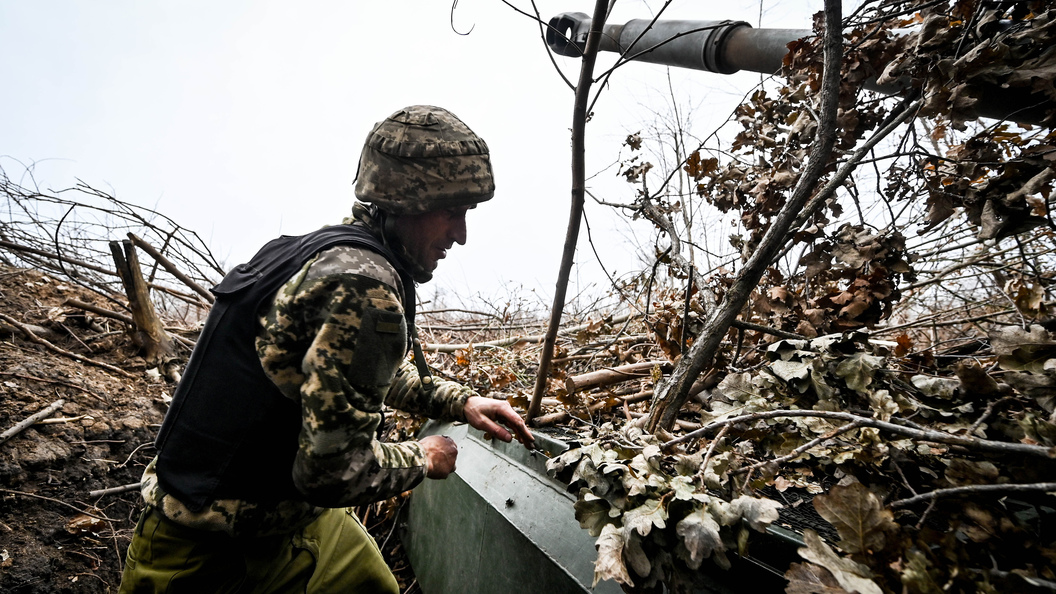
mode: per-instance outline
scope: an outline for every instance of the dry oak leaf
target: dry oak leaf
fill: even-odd
[[[659,499],[648,499],[641,505],[624,513],[623,517],[623,521],[625,528],[636,531],[643,536],[647,536],[654,525],[660,529],[665,528],[668,515]]]
[[[624,536],[619,528],[612,524],[607,524],[604,528],[595,545],[598,552],[598,556],[595,562],[594,578],[592,588],[596,587],[601,579],[613,579],[618,583],[634,587],[623,559],[623,551],[625,543]]]
[[[678,522],[675,533],[683,539],[683,543],[689,553],[689,558],[685,560],[690,568],[696,570],[703,560],[711,556],[713,552],[721,552],[725,550],[725,546],[720,535],[720,526],[713,516],[704,508],[699,508]]]
[[[748,523],[751,528],[759,532],[764,532],[769,525],[778,519],[779,515],[778,510],[784,506],[774,500],[745,496],[741,496],[730,502],[731,511],[739,516]]]
[[[65,528],[67,532],[74,535],[97,534],[108,528],[108,524],[105,520],[82,513],[79,513],[67,521]]]
[[[847,357],[837,365],[834,371],[837,376],[844,379],[850,389],[863,393],[871,383],[874,376],[883,363],[884,358],[859,352]]]
[[[824,495],[820,495],[813,500],[814,507],[822,517],[835,527],[841,539],[839,546],[849,554],[867,555],[883,549],[886,543],[887,534],[897,528],[891,511],[883,507],[881,500],[862,484],[856,482],[845,485],[837,485]]]
[[[784,576],[789,582],[785,590],[785,594],[848,594],[847,590],[843,589],[829,571],[816,565],[808,563],[802,564],[793,562]]]
[[[904,333],[896,338],[896,345],[894,352],[895,357],[901,358],[906,356],[911,351],[914,344],[911,338],[906,334]]]
[[[869,594],[883,594],[882,590],[869,576],[870,572],[868,568],[847,558],[839,557],[813,530],[807,529],[803,533],[804,541],[807,546],[798,550],[801,557],[828,570],[843,589],[850,593]]]

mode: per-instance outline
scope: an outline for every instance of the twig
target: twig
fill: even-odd
[[[457,308],[444,308],[442,309],[430,310],[417,312],[416,316],[436,315],[450,313],[464,313],[483,317],[487,317],[499,320],[503,320],[502,316],[495,314],[472,310]]]
[[[871,334],[876,335],[893,331],[922,326],[935,327],[946,326],[950,326],[975,322],[1018,312],[1015,308],[1014,308],[983,314],[977,316],[939,322],[933,321],[948,313],[943,312],[900,325],[873,329]]]
[[[852,421],[826,434],[808,442],[796,448],[786,455],[770,460],[766,460],[747,467],[737,469],[733,474],[739,474],[757,469],[771,464],[776,465],[793,459],[802,453],[821,443],[861,426],[858,421]],[[725,431],[730,425],[724,425],[722,431]]]
[[[1001,442],[958,436],[936,430],[918,429],[843,412],[804,410],[776,410],[738,416],[712,422],[683,436],[665,442],[662,446],[664,450],[704,435],[709,431],[729,424],[775,418],[794,417],[816,417],[856,422],[865,427],[870,427],[924,441],[960,446],[981,451],[1006,454],[1017,453],[1056,459],[1056,448],[1016,443]]]
[[[808,337],[795,333],[765,326],[753,323],[736,320],[731,325],[738,328],[775,336],[782,338],[794,340],[802,340]]]
[[[967,434],[971,435],[993,414],[996,408],[1008,402],[1016,400],[1016,397],[1012,396],[1007,396],[989,403],[983,413],[972,425],[967,431]]]
[[[910,482],[905,475],[897,461],[892,460],[892,464],[896,471],[902,479],[903,484],[909,491],[915,495],[918,494]]]
[[[665,360],[660,361],[647,361],[623,365],[616,367],[606,367],[566,378],[565,386],[569,395],[592,388],[602,386],[650,377],[653,369],[657,367],[661,369],[670,369],[672,362]]]
[[[124,566],[124,557],[122,556],[118,541],[117,532],[112,522],[108,522],[111,532],[113,548],[115,553],[115,558],[120,574],[123,574]],[[104,581],[107,586],[109,592],[109,585]]]
[[[88,494],[89,498],[96,498],[108,495],[118,494],[127,492],[137,490],[141,487],[141,483],[133,483],[109,488],[91,491]]]
[[[105,363],[101,362],[64,350],[37,336],[31,331],[17,321],[6,314],[0,313],[0,318],[20,330],[25,336],[30,341],[41,345],[56,353],[76,360],[84,363],[97,366],[125,377],[133,377],[133,375],[121,369]]]
[[[59,399],[51,404],[43,410],[37,412],[0,434],[0,445],[27,428],[31,426],[40,420],[48,417],[61,408],[65,404],[65,400]]]
[[[903,507],[922,502],[933,500],[938,498],[958,495],[983,493],[987,494],[996,493],[1052,492],[1056,492],[1056,481],[1046,483],[1022,484],[988,484],[972,485],[935,490],[912,497],[892,502],[889,507],[896,508]]]
[[[0,372],[0,375],[5,376],[17,377],[23,379],[45,383],[57,384],[72,388],[93,396],[102,400],[91,391],[81,386],[58,380],[52,380],[21,374],[9,372]]]
[[[541,399],[547,387],[551,362],[565,302],[565,298],[579,234],[585,198],[585,132],[593,73],[607,8],[606,0],[596,0],[592,19],[581,64],[580,75],[575,91],[572,128],[572,182],[569,218],[548,329],[540,352],[539,365],[532,397],[526,415],[529,420],[539,414]]]
[[[138,451],[145,447],[152,446],[155,444],[151,441],[141,444],[134,449],[128,456],[125,461],[118,466],[126,466],[131,460]]]
[[[0,488],[0,493],[6,493],[14,495],[24,496],[43,500],[55,503],[67,507],[87,516],[109,522],[117,521],[115,519],[103,516],[93,514],[63,501],[49,497],[36,494],[19,491]]]
[[[535,336],[518,336],[478,343],[471,343],[449,344],[444,345],[436,344],[422,344],[423,351],[442,353],[453,353],[459,350],[466,350],[482,348],[499,348],[521,344],[529,344],[541,342],[543,338],[542,334]]]
[[[86,269],[110,276],[118,276],[117,272],[100,267],[89,263],[33,248],[16,244],[9,241],[0,240],[0,247],[22,252],[33,254],[62,262],[70,263]]]
[[[84,419],[92,419],[91,415],[80,415],[73,417],[61,417],[44,419],[37,422],[37,424],[41,425],[62,424],[66,424]]]
[[[722,439],[727,431],[729,426],[723,426],[723,427],[711,442],[701,464],[700,469],[702,471],[706,470],[708,464],[718,444]]]

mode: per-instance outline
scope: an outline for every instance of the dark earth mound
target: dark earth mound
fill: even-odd
[[[0,426],[4,431],[60,399],[66,402],[51,418],[68,420],[31,426],[0,445],[0,593],[116,592],[124,554],[141,507],[137,490],[93,496],[91,492],[138,483],[143,468],[154,455],[152,438],[163,417],[171,387],[139,357],[123,329],[104,319],[95,319],[62,304],[70,297],[111,309],[115,307],[94,293],[30,270],[0,268],[0,312],[59,349],[117,368],[112,370],[64,355],[32,341],[8,321],[0,321]]]
[[[155,452],[152,441],[165,413],[174,386],[141,358],[122,324],[65,304],[70,298],[112,311],[120,307],[94,292],[31,270],[0,267],[0,433],[60,400],[65,403],[43,423],[37,423],[0,443],[0,592],[7,594],[116,593],[125,553],[142,506],[136,483]],[[392,527],[401,499],[395,499],[359,508],[360,516],[381,544],[404,593],[418,589]],[[190,352],[181,346],[180,368]],[[27,336],[26,329],[40,340]]]

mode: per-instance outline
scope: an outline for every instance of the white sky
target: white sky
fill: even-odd
[[[497,197],[469,215],[469,244],[452,249],[433,282],[443,292],[502,300],[516,291],[535,291],[548,306],[556,280],[569,209],[572,92],[554,71],[535,23],[497,0],[460,0],[453,14],[454,32],[450,2],[434,0],[336,1],[243,0],[166,2],[139,0],[0,0],[0,166],[15,180],[29,164],[41,188],[62,189],[80,179],[129,202],[153,208],[199,234],[228,268],[249,258],[261,244],[279,234],[299,234],[338,221],[351,210],[356,163],[362,142],[373,124],[404,105],[420,103],[444,106],[458,115],[490,144],[497,183]],[[617,160],[622,140],[669,110],[668,69],[632,63],[615,73],[589,124],[588,172],[599,171]],[[695,129],[702,137],[722,121],[759,75],[727,76],[672,68],[669,82],[682,106],[692,106]],[[664,16],[704,20],[739,19],[764,27],[807,28],[822,0],[766,0],[763,11],[758,1],[699,2],[675,1]],[[651,251],[649,227],[624,222],[588,200],[588,217],[606,265],[623,273],[641,267],[636,243]],[[612,170],[587,183],[608,201],[629,202],[634,191]],[[583,229],[574,294],[595,282],[603,284]],[[610,23],[652,16],[660,2],[617,1]],[[584,0],[536,0],[543,19],[568,11],[591,13],[593,4]],[[578,76],[579,60],[556,58],[571,81]],[[599,58],[599,71],[615,60],[609,55]],[[532,11],[529,1],[513,0],[520,9]]]

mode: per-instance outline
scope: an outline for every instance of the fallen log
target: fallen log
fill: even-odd
[[[701,424],[682,420],[680,419],[676,419],[675,426],[680,429],[688,431],[693,431],[701,429]],[[646,417],[646,413],[630,411],[629,416],[635,419],[643,419]]]
[[[592,413],[614,407],[619,406],[624,406],[650,399],[653,394],[653,389],[646,389],[627,395],[615,395],[615,398],[601,398],[588,406],[587,410]],[[546,404],[544,399],[544,405]]]
[[[422,344],[422,350],[441,353],[452,353],[458,350],[465,350],[477,348],[502,347],[512,346],[523,343],[532,344],[543,342],[546,335],[534,335],[532,336],[517,336],[478,343],[468,343],[443,345],[437,344]],[[586,329],[596,322],[589,322],[560,330],[559,334],[564,335]],[[625,314],[611,319],[607,322],[613,324],[624,322],[631,318],[632,314]]]
[[[58,336],[57,333],[47,328],[27,323],[23,323],[23,327],[28,329],[39,336],[54,338]],[[21,329],[1,321],[0,322],[0,331],[7,332],[21,332]]]
[[[672,369],[672,364],[669,360],[649,361],[630,364],[617,367],[602,369],[566,378],[565,385],[568,394],[572,395],[578,391],[632,380],[650,377],[654,367],[659,367],[661,371]]]
[[[135,326],[133,318],[124,314],[89,304],[70,297],[63,304],[105,317],[120,321],[130,326]]]
[[[556,424],[567,422],[572,416],[566,411],[559,411],[557,412],[539,416],[532,419],[528,422],[529,425],[535,428],[552,426]]]

